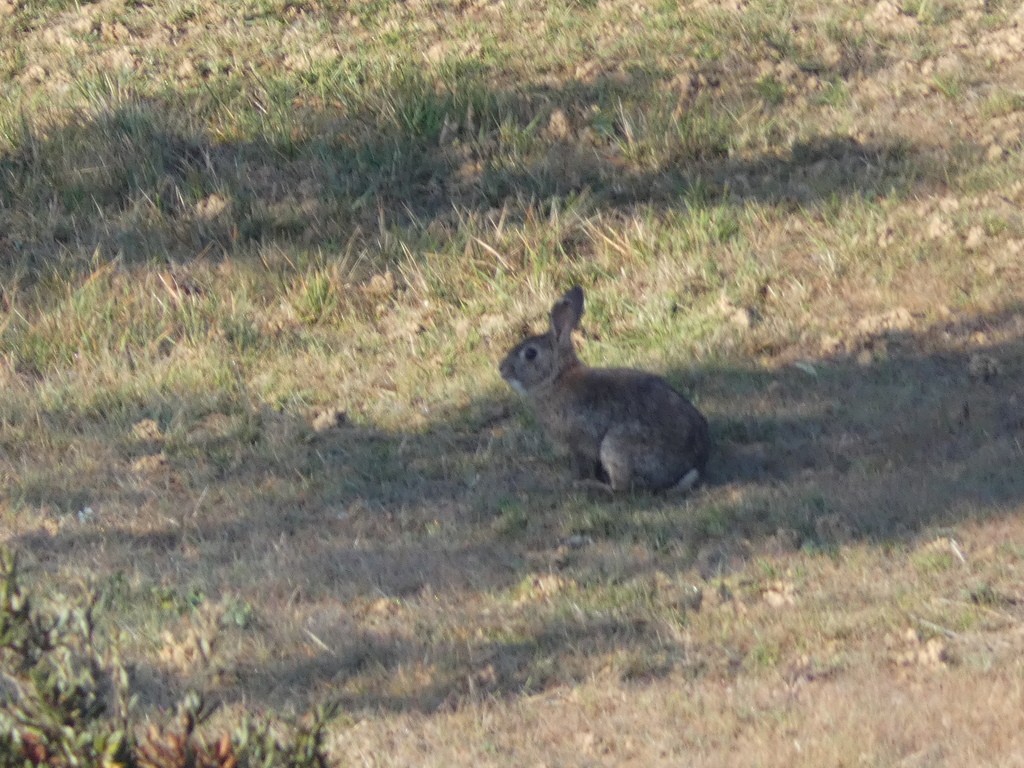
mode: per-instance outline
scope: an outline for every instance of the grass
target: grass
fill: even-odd
[[[0,532],[42,590],[86,577],[118,597],[108,611],[146,713],[198,686],[231,714],[252,706],[288,714],[337,696],[347,715],[330,727],[338,764],[587,764],[595,762],[715,765],[1003,764],[1020,750],[1019,570],[1024,453],[1021,96],[1012,53],[1020,35],[1006,3],[954,14],[954,3],[627,3],[485,4],[230,2],[218,4],[0,3],[0,253]],[[593,364],[642,366],[664,374],[708,413],[717,442],[710,483],[688,498],[592,498],[569,487],[566,462],[496,373],[497,360],[573,281],[588,291],[580,353]]]

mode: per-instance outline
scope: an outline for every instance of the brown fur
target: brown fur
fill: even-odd
[[[666,490],[675,487],[686,491],[704,474],[711,445],[707,420],[689,401],[659,376],[637,370],[589,368],[578,359],[570,336],[583,314],[583,291],[574,286],[551,309],[551,330],[543,335],[530,337],[511,350],[499,366],[503,378],[530,400],[550,437],[568,447],[577,479],[605,484],[615,491],[631,489]]]

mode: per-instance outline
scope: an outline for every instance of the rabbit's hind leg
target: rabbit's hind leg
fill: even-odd
[[[632,490],[636,484],[637,478],[635,477],[633,455],[632,457],[633,442],[628,435],[624,434],[620,430],[612,429],[606,434],[601,443],[599,454],[599,462],[607,479],[608,484],[614,492]]]

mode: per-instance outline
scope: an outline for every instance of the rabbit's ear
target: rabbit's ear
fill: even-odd
[[[571,338],[571,332],[578,324],[582,316],[584,308],[584,295],[582,290],[579,286],[575,286],[553,305],[551,312],[551,321],[552,331],[557,342],[562,345]]]

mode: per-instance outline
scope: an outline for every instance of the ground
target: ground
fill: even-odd
[[[1006,0],[905,2],[533,2],[142,2],[0,2],[0,535],[41,590],[104,589],[106,634],[128,660],[142,713],[156,718],[190,687],[222,702],[225,719],[247,708],[287,715],[333,697],[344,704],[329,743],[340,765],[1012,765],[1024,761],[1024,520],[1024,11]],[[573,488],[568,460],[496,372],[501,356],[529,330],[542,330],[550,303],[574,282],[588,291],[578,348],[590,365],[631,365],[664,374],[707,414],[716,444],[707,484],[683,498],[628,494],[608,500]]]

